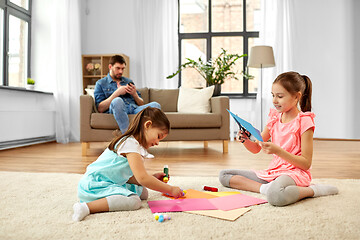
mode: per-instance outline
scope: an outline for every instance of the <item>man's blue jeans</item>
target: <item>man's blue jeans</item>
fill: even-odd
[[[140,106],[139,106],[132,104],[126,104],[123,100],[122,98],[118,97],[114,99],[113,99],[110,105],[109,109],[109,113],[114,115],[114,117],[118,125],[121,132],[124,133],[128,129],[129,123],[129,119],[128,114],[136,114],[147,107],[152,107],[156,108],[161,109],[161,107],[159,103],[155,102],[151,102],[147,104]]]

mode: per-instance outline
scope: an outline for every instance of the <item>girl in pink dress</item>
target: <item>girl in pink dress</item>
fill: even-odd
[[[307,197],[316,197],[337,194],[339,190],[335,187],[326,185],[310,185],[312,179],[310,171],[312,162],[313,148],[313,135],[315,127],[314,120],[315,114],[311,112],[311,104],[312,84],[309,78],[296,72],[287,72],[278,76],[273,83],[272,89],[273,102],[275,109],[270,109],[269,118],[264,130],[261,134],[264,142],[254,142],[250,140],[245,132],[240,131],[237,136],[237,140],[244,144],[247,149],[254,154],[262,150],[266,153],[274,156],[267,169],[255,171],[245,170],[224,170],[219,173],[219,180],[224,186],[254,192],[259,192],[266,195],[268,202],[275,206],[283,206],[291,204]],[[271,138],[271,142],[267,141]]]

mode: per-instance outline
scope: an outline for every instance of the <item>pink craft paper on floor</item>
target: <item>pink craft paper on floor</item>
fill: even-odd
[[[208,200],[214,205],[214,206],[221,210],[226,211],[250,206],[264,203],[268,202],[265,200],[250,196],[249,196],[242,194],[235,194],[237,195],[232,195],[221,197],[213,198]]]
[[[148,201],[148,204],[152,212],[152,213],[165,212],[180,212],[185,211],[206,210],[215,210],[217,209],[214,205],[209,202],[209,199],[177,199],[173,200],[164,200],[152,201]]]

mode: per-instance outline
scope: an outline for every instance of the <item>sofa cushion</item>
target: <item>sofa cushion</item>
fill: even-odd
[[[208,113],[211,111],[210,98],[212,97],[214,89],[214,85],[203,89],[197,89],[180,87],[179,94],[177,105],[178,112],[185,113]]]
[[[204,114],[181,113],[175,112],[165,112],[171,124],[171,128],[175,129],[178,128],[217,128],[221,127],[221,114],[208,113]],[[112,114],[98,113],[91,113],[91,120],[90,124],[92,128],[97,129],[118,129],[118,126]],[[129,120],[132,121],[135,115],[132,114],[127,116],[129,116]]]
[[[177,104],[179,92],[179,89],[154,89],[150,88],[150,102],[154,102],[153,101],[157,102],[161,105],[161,109],[165,112],[177,112]]]
[[[92,113],[91,116],[90,126],[95,129],[114,129],[114,130],[119,128],[113,114],[101,113]],[[129,117],[129,121],[132,121],[135,115],[128,115]]]
[[[141,88],[137,89],[140,93],[143,100],[145,104],[149,103],[149,89],[145,87],[146,88]]]
[[[189,113],[169,112],[164,113],[166,114],[171,124],[171,128],[175,129],[178,128],[220,128],[222,123],[221,114],[209,113],[199,114]]]
[[[90,126],[95,129],[117,129],[118,127],[118,126],[113,115],[114,114],[98,113],[92,113],[91,116]]]

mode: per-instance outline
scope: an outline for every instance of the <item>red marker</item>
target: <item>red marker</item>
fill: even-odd
[[[218,189],[214,187],[204,186],[203,185],[203,189],[207,191],[216,192],[218,192]]]

